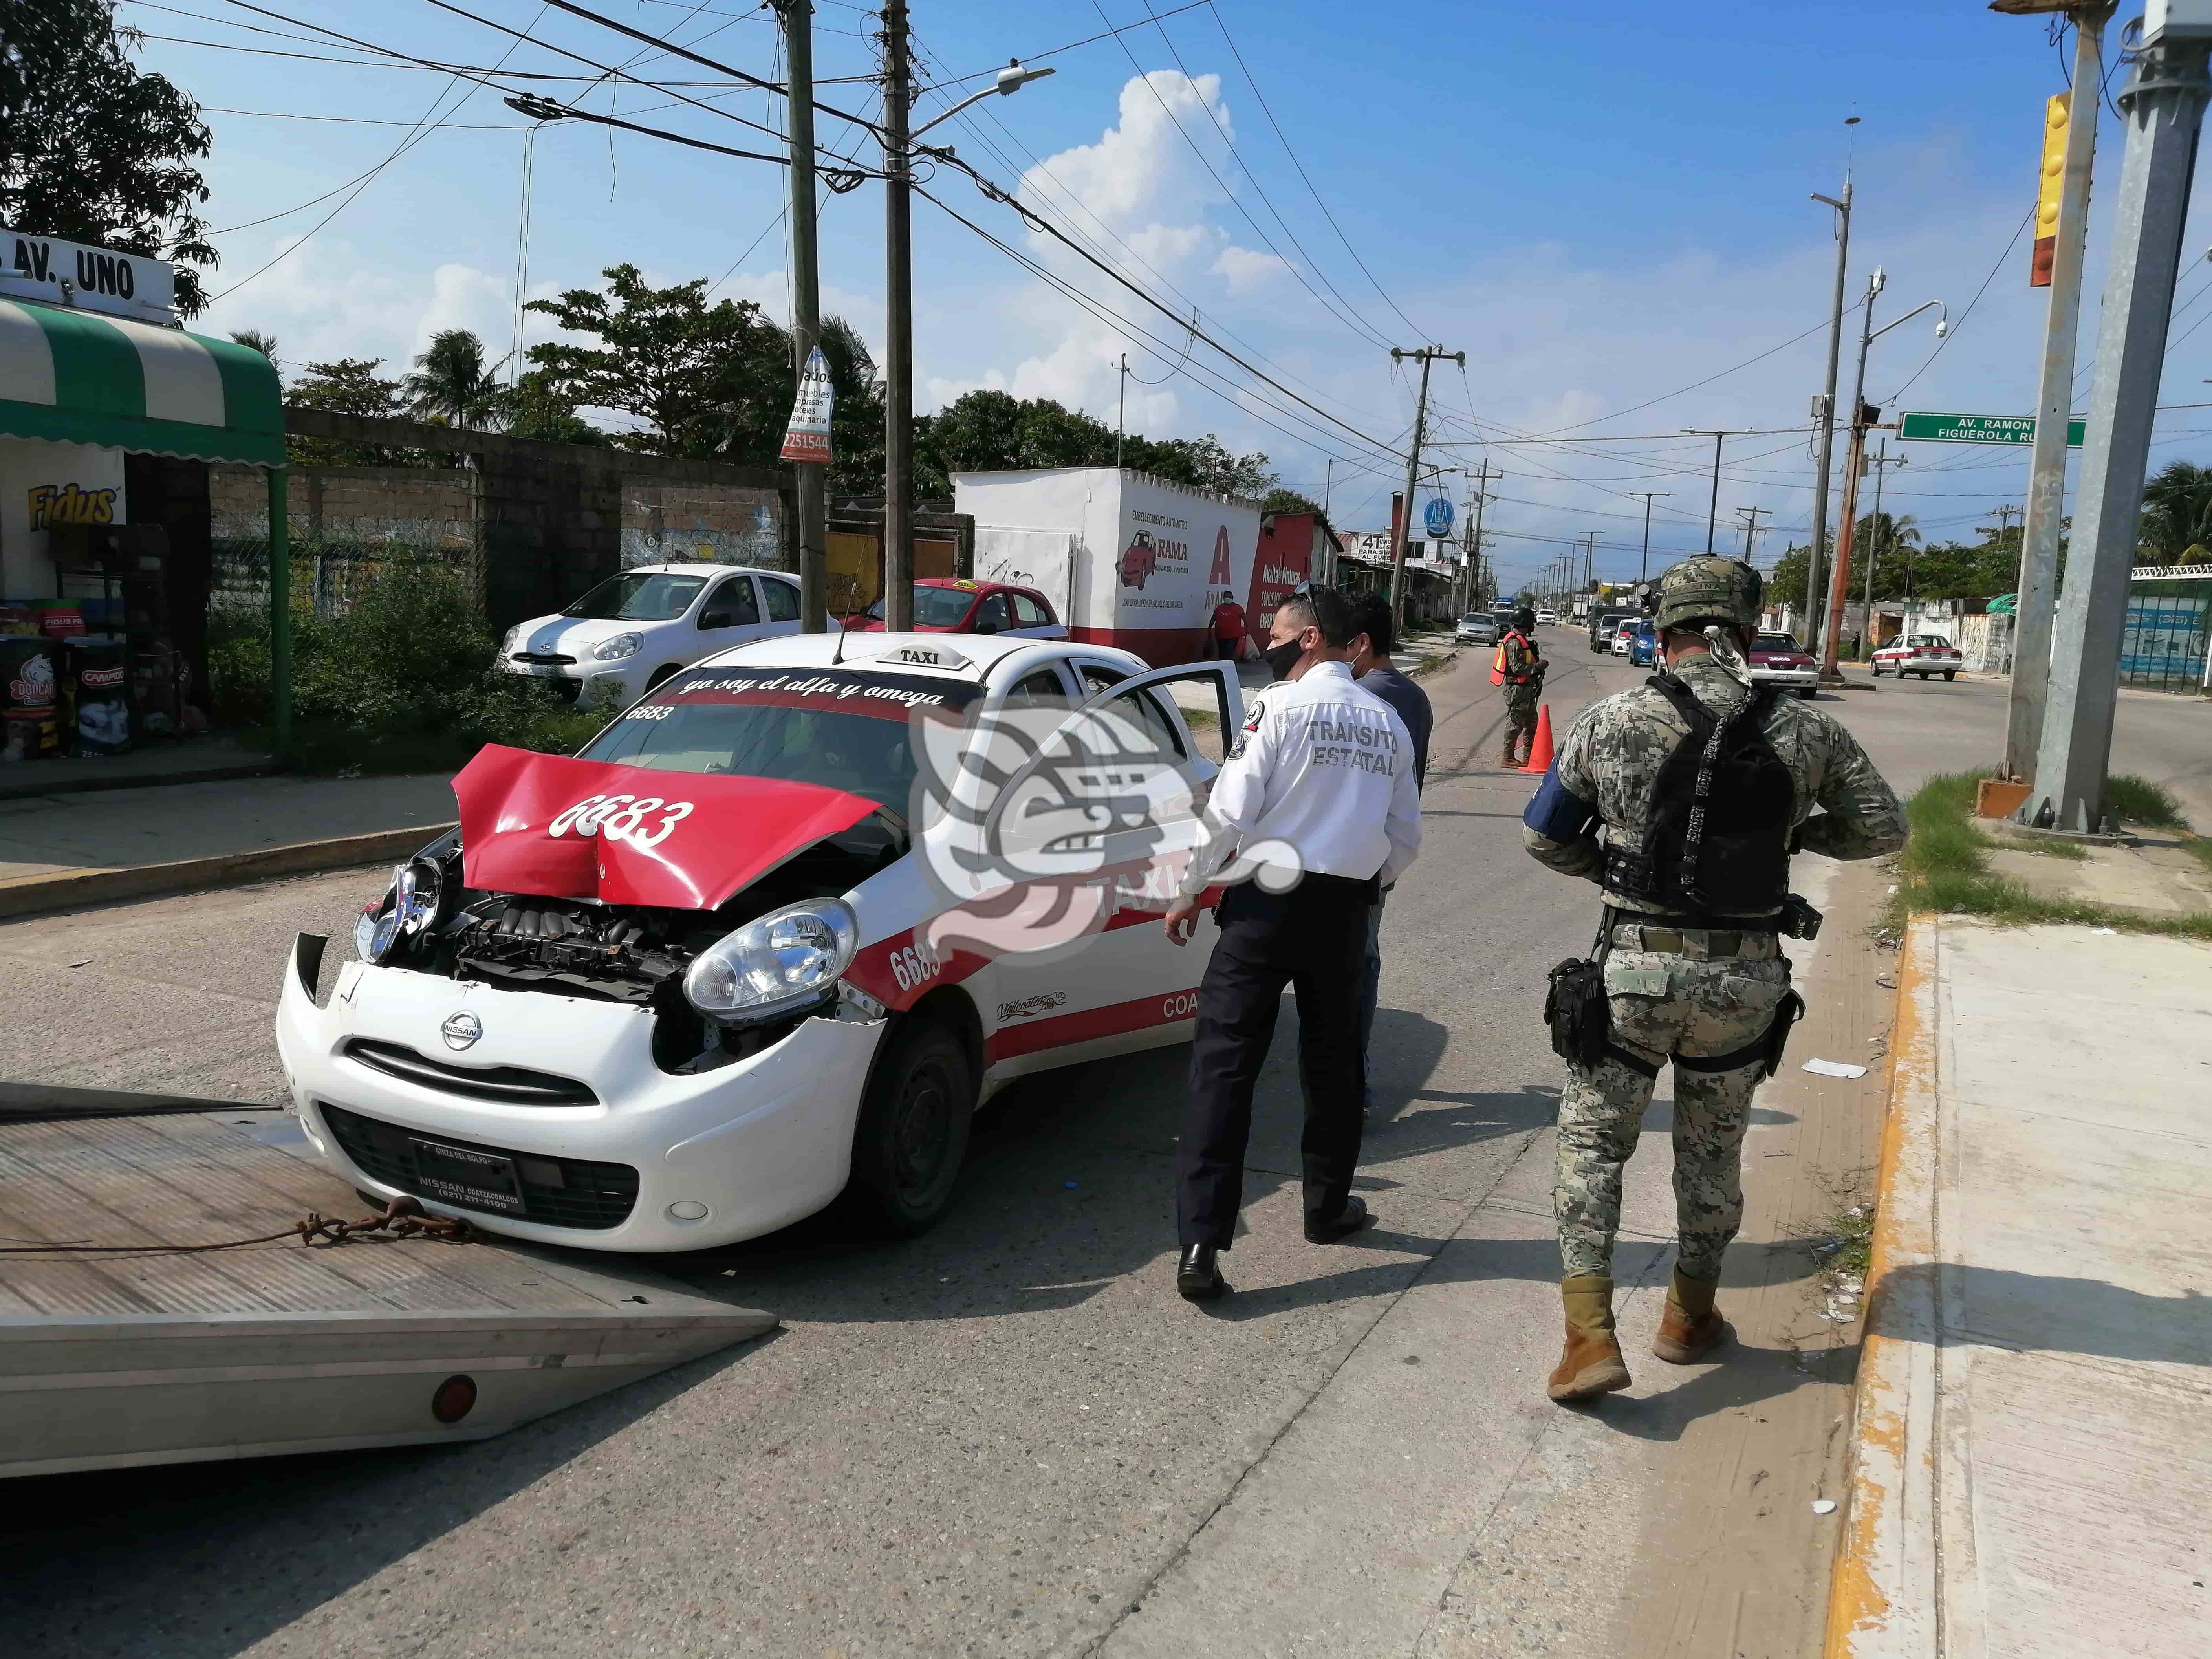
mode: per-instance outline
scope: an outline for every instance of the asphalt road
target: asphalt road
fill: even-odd
[[[1297,1231],[1294,1030],[1287,1019],[1259,1094],[1244,1235],[1224,1262],[1237,1294],[1209,1312],[1174,1297],[1170,1168],[1186,1054],[1181,1048],[1045,1075],[1004,1095],[980,1127],[956,1209],[935,1232],[896,1247],[854,1240],[823,1223],[670,1265],[691,1282],[782,1316],[781,1334],[479,1445],[17,1482],[0,1524],[0,1628],[23,1655],[638,1654],[1460,1653],[1661,1651],[1607,1622],[1633,1565],[1651,1461],[1706,1417],[1838,1382],[1850,1360],[1645,1379],[1610,1418],[1562,1414],[1540,1396],[1559,1328],[1546,1185],[1559,1070],[1537,1020],[1545,969],[1588,942],[1592,896],[1523,856],[1516,822],[1532,781],[1494,771],[1500,710],[1478,651],[1429,684],[1437,709],[1424,857],[1392,901],[1363,1189],[1382,1224],[1349,1246],[1309,1247]],[[267,1024],[291,931],[343,932],[380,874],[348,872],[0,926],[0,1075],[270,1100],[280,1086]],[[2002,685],[1887,683],[1828,700],[1900,785],[1986,759],[2002,723]],[[2205,708],[2128,700],[2120,763],[2184,788],[2212,825]],[[1632,1172],[1623,1280],[1663,1280],[1668,1156],[1662,1106]],[[1555,723],[1635,676],[1553,629]]]

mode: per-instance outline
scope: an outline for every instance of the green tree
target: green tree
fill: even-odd
[[[885,474],[885,395],[881,376],[862,336],[847,319],[833,315],[823,320],[819,343],[830,369],[833,394],[831,428],[833,458],[828,486],[833,495],[882,495]],[[764,465],[775,462],[782,435],[779,425],[772,449],[756,459]],[[783,373],[789,377],[794,347],[786,335]],[[784,416],[787,419],[789,393],[795,389],[795,380],[787,380]]]
[[[545,370],[532,370],[521,375],[514,390],[507,428],[512,435],[539,441],[606,447],[612,443],[609,434],[580,416],[574,405],[556,391]]]
[[[415,368],[400,383],[410,412],[419,417],[473,430],[501,423],[513,400],[497,376],[507,360],[487,365],[483,343],[472,331],[455,327],[434,333],[427,349],[414,359]]]
[[[1116,434],[1103,422],[1049,399],[1019,400],[1000,390],[980,390],[964,394],[933,416],[916,422],[916,486],[925,493],[950,493],[950,476],[955,472],[1114,465]],[[1248,498],[1263,497],[1277,483],[1265,453],[1234,454],[1213,434],[1199,440],[1153,440],[1132,433],[1120,441],[1124,465],[1190,486]]]
[[[113,0],[0,0],[0,222],[23,231],[181,262],[176,273],[177,302],[185,316],[195,315],[207,301],[200,270],[220,263],[198,210],[210,193],[194,161],[210,153],[211,137],[195,101],[162,76],[141,74],[129,56],[143,40],[140,31],[117,26]]]
[[[388,418],[402,414],[404,405],[402,383],[377,375],[382,359],[346,359],[307,364],[306,373],[286,389],[285,402],[289,406],[327,410],[336,414]],[[420,465],[422,459],[416,453],[386,446],[295,436],[287,437],[287,457],[295,465]]]
[[[562,330],[594,343],[556,342],[530,347],[528,359],[546,374],[548,390],[574,407],[605,409],[627,414],[641,423],[639,429],[617,434],[617,441],[653,453],[767,463],[775,457],[790,408],[793,383],[785,334],[750,301],[706,301],[706,278],[654,289],[632,264],[605,269],[606,289],[570,289],[552,300],[528,301],[527,309],[551,317]]]
[[[1324,516],[1322,506],[1297,491],[1276,484],[1260,499],[1262,513],[1272,514],[1310,514],[1318,517]]]
[[[2212,544],[2212,469],[2177,459],[2146,481],[2136,563],[2172,564],[2197,562],[2210,556],[2203,550]]]

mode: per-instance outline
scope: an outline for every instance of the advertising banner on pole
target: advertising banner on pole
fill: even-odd
[[[800,380],[791,418],[782,441],[781,459],[827,465],[832,460],[831,422],[834,398],[828,365],[818,346],[811,352]]]

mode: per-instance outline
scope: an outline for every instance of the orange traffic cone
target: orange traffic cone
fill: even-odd
[[[1529,757],[1522,770],[1527,773],[1541,774],[1547,772],[1553,762],[1554,746],[1548,708],[1547,703],[1540,708],[1539,721],[1531,744]]]

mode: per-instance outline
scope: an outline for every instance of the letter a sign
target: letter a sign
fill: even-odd
[[[782,443],[781,453],[782,459],[826,465],[832,460],[831,432],[833,392],[826,360],[818,346],[811,352],[799,383],[792,414]]]

